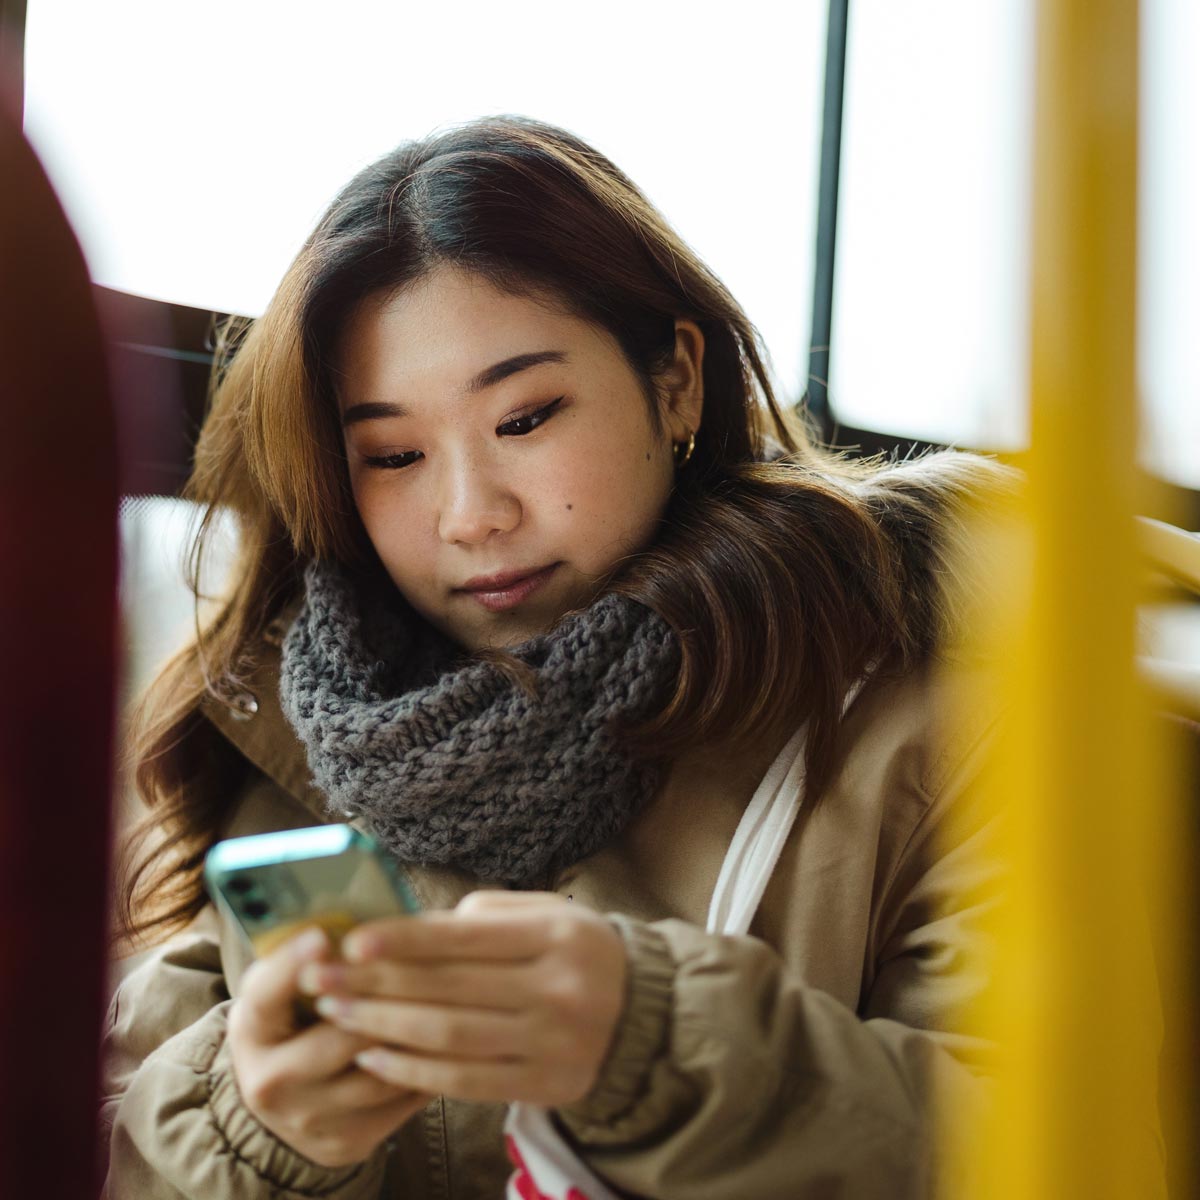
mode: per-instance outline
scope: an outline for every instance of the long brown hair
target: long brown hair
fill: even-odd
[[[199,869],[237,782],[213,771],[237,772],[237,756],[211,753],[221,737],[199,712],[204,695],[236,695],[263,629],[298,592],[304,563],[330,557],[365,573],[378,567],[353,503],[333,392],[332,350],[350,313],[368,295],[399,292],[441,264],[453,264],[516,294],[548,293],[614,335],[653,404],[658,373],[672,360],[675,318],[693,318],[704,333],[704,421],[652,547],[629,562],[612,585],[658,612],[679,635],[683,660],[674,693],[654,719],[628,735],[637,747],[665,756],[717,741],[736,745],[809,720],[809,782],[815,794],[830,777],[844,690],[870,666],[878,673],[910,670],[932,652],[945,620],[946,530],[972,491],[996,480],[994,463],[948,453],[901,465],[855,464],[816,448],[774,395],[757,332],[731,295],[616,165],[574,135],[529,118],[482,119],[397,148],[358,174],[332,204],[292,264],[263,317],[225,329],[187,495],[207,510],[193,549],[193,579],[198,580],[216,513],[232,514],[240,528],[240,556],[231,589],[215,616],[157,678],[133,716],[130,743],[136,786],[150,813],[130,840],[120,910],[128,934],[163,933],[183,923],[204,904]]]

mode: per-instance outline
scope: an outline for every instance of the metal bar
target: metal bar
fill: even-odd
[[[1031,419],[1026,554],[1011,555],[1010,575],[1025,576],[1003,647],[1008,738],[995,783],[995,800],[1006,816],[1013,895],[998,931],[1001,959],[993,1014],[1008,1066],[997,1091],[997,1117],[978,1194],[996,1199],[1161,1196],[1153,1070],[1159,1019],[1146,911],[1162,792],[1136,687],[1134,660],[1136,584],[1135,355],[1138,8],[1131,0],[1041,0],[1038,9],[1031,313]]]
[[[834,278],[843,114],[845,67],[849,0],[829,0],[828,13],[817,222],[809,364],[804,405],[827,441],[832,434],[832,417],[828,397],[831,331],[834,295]]]

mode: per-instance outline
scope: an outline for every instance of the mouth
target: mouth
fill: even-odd
[[[473,577],[454,590],[473,599],[490,612],[502,612],[514,608],[522,603],[547,581],[560,564],[556,562],[544,567],[499,573],[494,575]]]

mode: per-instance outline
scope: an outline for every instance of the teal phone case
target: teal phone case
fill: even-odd
[[[346,824],[333,824],[225,840],[216,844],[205,857],[204,880],[209,893],[220,910],[236,923],[259,955],[267,952],[307,926],[321,925],[336,942],[356,924],[386,916],[419,912],[419,906],[395,862],[373,839]]]

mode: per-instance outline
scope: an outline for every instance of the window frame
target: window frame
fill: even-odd
[[[178,495],[189,474],[197,436],[207,408],[215,328],[230,315],[147,298],[93,284],[97,305],[107,326],[119,407],[129,431],[156,430],[155,436],[126,435],[122,495]],[[843,426],[828,395],[831,332],[837,280],[836,254],[849,0],[829,0],[813,276],[808,385],[797,406],[823,443],[852,454],[905,458],[942,445],[878,430]],[[1192,529],[1200,529],[1200,490],[1179,485],[1146,471],[1144,514]],[[7,50],[18,116],[24,115],[24,41],[28,0],[0,0],[0,50]],[[1088,430],[1080,430],[1081,454],[1088,443]],[[1020,463],[1022,454],[1001,453],[1000,457]],[[164,393],[175,400],[163,413]],[[992,454],[990,447],[971,447]]]

